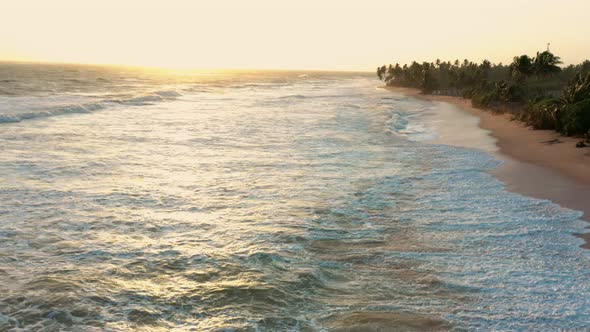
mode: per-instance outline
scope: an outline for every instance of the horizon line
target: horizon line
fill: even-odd
[[[200,68],[198,67],[184,68],[168,66],[146,65],[136,65],[117,63],[90,63],[80,62],[58,61],[11,59],[0,59],[0,63],[32,64],[53,65],[66,65],[89,66],[114,67],[121,67],[133,69],[158,70],[171,71],[201,71],[205,72],[210,71],[278,71],[293,72],[298,71],[321,72],[339,72],[362,73],[372,73],[374,70],[350,69],[341,69],[301,68],[265,68],[243,67],[233,67]]]

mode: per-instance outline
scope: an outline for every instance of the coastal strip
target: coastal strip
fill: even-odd
[[[491,172],[496,178],[505,183],[508,190],[532,197],[550,200],[564,207],[584,212],[583,220],[590,221],[590,148],[576,148],[575,143],[580,140],[570,137],[565,137],[552,130],[533,130],[520,121],[513,120],[509,114],[502,114],[473,107],[470,100],[465,98],[449,96],[422,94],[419,89],[387,86],[387,89],[409,96],[431,101],[448,103],[454,105],[460,110],[476,116],[479,120],[479,127],[489,132],[490,136],[495,139],[495,143],[498,148],[496,152],[490,151],[500,159],[504,161],[503,165]],[[576,235],[585,240],[584,248],[590,249],[590,233]],[[442,143],[465,146],[455,138],[451,141],[443,139]]]

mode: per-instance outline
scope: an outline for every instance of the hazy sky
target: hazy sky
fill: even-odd
[[[278,68],[370,70],[382,63],[422,60],[467,58],[479,61],[484,58],[506,62],[516,55],[545,49],[547,42],[551,42],[551,49],[567,63],[576,63],[590,57],[590,0],[492,0],[488,1],[468,0],[388,0],[233,0],[0,0],[0,59],[89,63],[123,64],[183,68]]]

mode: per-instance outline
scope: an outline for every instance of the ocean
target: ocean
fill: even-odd
[[[0,331],[423,331],[427,330],[488,331],[590,330],[590,254],[578,247],[584,242],[571,234],[585,232],[580,212],[569,210],[550,202],[507,192],[503,184],[488,173],[502,163],[486,150],[438,144],[436,128],[428,124],[438,105],[382,89],[373,74],[357,73],[269,71],[180,72],[113,67],[0,63]]]

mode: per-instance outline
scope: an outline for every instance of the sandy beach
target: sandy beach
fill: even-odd
[[[550,200],[565,207],[584,212],[583,220],[590,220],[590,148],[576,148],[575,144],[579,139],[562,136],[554,131],[544,130],[532,130],[521,122],[512,120],[510,114],[498,114],[473,107],[470,100],[458,97],[421,94],[418,89],[387,87],[391,90],[422,99],[451,104],[476,117],[476,122],[482,130],[479,134],[471,132],[466,128],[474,124],[468,118],[459,120],[456,116],[450,119],[440,118],[436,121],[446,122],[438,128],[440,133],[439,142],[446,144],[479,148],[494,154],[504,162],[502,166],[492,171],[493,175],[506,184],[508,190],[537,198]],[[590,249],[590,234],[579,234],[586,242],[584,248]]]

